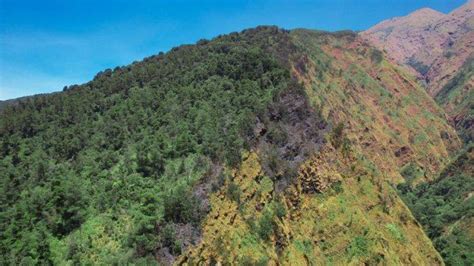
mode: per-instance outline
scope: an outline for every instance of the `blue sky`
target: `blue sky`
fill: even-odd
[[[80,84],[90,80],[100,70],[128,64],[132,62],[185,43],[193,43],[202,38],[211,38],[217,35],[260,25],[275,25],[289,29],[300,27],[335,31],[344,29],[363,30],[387,18],[405,15],[421,7],[429,7],[446,13],[463,4],[466,0],[331,0],[309,1],[296,0],[252,1],[154,1],[132,0],[128,1],[72,0],[0,0],[0,100],[35,94],[61,90],[65,85]]]

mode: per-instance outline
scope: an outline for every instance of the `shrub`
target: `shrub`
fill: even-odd
[[[189,191],[179,186],[176,190],[169,193],[165,196],[163,200],[164,210],[164,219],[167,221],[171,221],[175,223],[191,223],[195,224],[199,222],[202,214],[199,206],[198,201],[194,195]]]
[[[259,221],[258,226],[258,233],[260,237],[264,240],[268,240],[270,236],[274,233],[275,227],[275,223],[274,221],[272,212],[268,210],[265,210]]]
[[[379,64],[381,63],[383,59],[383,55],[381,51],[375,49],[371,51],[371,61],[374,63]]]
[[[283,204],[278,200],[279,201],[275,201],[273,205],[273,210],[276,216],[281,219],[283,217],[287,214],[286,210]]]
[[[331,144],[337,149],[341,146],[343,142],[344,124],[341,122],[339,122],[336,127],[333,128],[330,139],[331,140]]]
[[[387,230],[391,233],[393,237],[400,241],[404,241],[405,240],[405,236],[404,235],[396,224],[390,223],[386,225]]]
[[[426,65],[421,62],[417,61],[414,57],[411,57],[408,61],[407,63],[417,71],[421,74],[424,75],[428,72],[429,68],[430,67]]]
[[[363,236],[356,236],[352,241],[349,246],[347,250],[351,257],[357,257],[366,256],[368,251],[368,240]]]
[[[238,204],[240,204],[241,196],[241,190],[239,186],[233,182],[231,182],[228,187],[227,192],[227,197],[232,200],[236,202]]]
[[[286,132],[280,127],[275,125],[276,126],[271,126],[267,134],[267,137],[270,142],[279,146],[283,146],[287,141],[288,140],[288,136]]]
[[[342,183],[341,181],[338,181],[334,182],[331,186],[331,187],[334,191],[334,192],[338,194],[344,192],[344,187],[343,189]]]
[[[174,227],[173,224],[166,224],[160,233],[160,240],[162,247],[168,247],[171,254],[176,255],[180,254],[181,252],[181,243],[176,237],[176,232]]]

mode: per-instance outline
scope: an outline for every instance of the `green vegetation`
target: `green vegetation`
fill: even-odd
[[[153,260],[157,251],[177,256],[181,253],[185,243],[193,244],[199,234],[201,221],[209,208],[204,205],[206,194],[195,194],[194,189],[201,179],[209,175],[211,166],[216,164],[234,166],[239,164],[242,151],[253,137],[252,128],[256,116],[265,111],[276,95],[292,83],[283,55],[288,56],[292,50],[287,33],[274,27],[262,27],[177,48],[168,53],[150,57],[131,65],[101,72],[90,82],[65,88],[63,93],[28,98],[3,108],[0,120],[0,167],[1,187],[0,240],[1,264],[58,264],[71,263],[92,264],[111,264],[119,262],[142,262]],[[234,200],[239,201],[238,190],[228,191]],[[283,141],[282,137],[274,135],[277,141]]]
[[[399,241],[405,241],[405,237],[396,224],[390,223],[386,225],[386,229],[391,233],[393,237],[397,239]]]
[[[474,180],[472,175],[474,162],[473,158],[474,147],[471,145],[457,157],[458,158],[442,172],[438,179],[431,183],[422,183],[413,188],[410,182],[399,185],[398,189],[404,201],[410,208],[417,219],[423,226],[427,234],[433,241],[436,247],[445,260],[447,265],[472,265],[474,262],[474,236],[468,227],[472,225],[474,217],[474,199],[470,194],[474,189]]]
[[[333,128],[331,136],[331,141],[332,145],[336,148],[338,148],[343,144],[344,130],[344,125],[341,121],[340,123],[338,123],[336,127]]]
[[[362,256],[366,256],[368,251],[368,240],[363,236],[356,236],[350,244],[347,251],[350,255],[350,257],[354,257],[355,256],[357,257]]]
[[[274,233],[275,227],[275,221],[274,223],[273,213],[269,210],[265,210],[263,214],[258,222],[258,233],[260,237],[264,240],[268,240],[269,237]]]
[[[408,163],[404,166],[403,166],[400,172],[400,174],[404,177],[407,184],[411,184],[415,181],[423,177],[424,177],[424,171],[415,163]]]
[[[383,53],[381,51],[377,50],[374,49],[371,53],[371,58],[372,62],[376,64],[380,64],[383,60]]]
[[[176,48],[127,66],[101,72],[89,83],[67,87],[60,93],[27,98],[2,107],[0,121],[0,264],[110,265],[195,264],[310,264],[319,260],[335,263],[439,264],[440,257],[387,181],[400,180],[399,166],[405,164],[401,173],[408,182],[399,189],[422,223],[430,223],[429,218],[442,214],[433,228],[436,233],[440,223],[460,221],[449,225],[450,235],[433,235],[447,260],[469,260],[469,237],[462,233],[472,201],[461,201],[467,192],[444,193],[461,181],[469,185],[468,175],[451,180],[451,170],[445,179],[451,182],[425,198],[432,185],[412,185],[443,165],[453,133],[424,91],[384,60],[382,53],[359,42],[353,45],[358,36],[352,32],[329,33],[301,30],[290,32],[273,27],[259,27]]]
[[[438,103],[445,108],[448,114],[453,117],[454,124],[459,133],[460,137],[467,143],[474,141],[474,90],[470,84],[474,77],[474,58],[472,57],[467,59],[462,67],[453,78],[451,78],[447,84],[442,88],[435,98]]]
[[[241,192],[240,187],[233,182],[231,182],[228,187],[227,190],[227,197],[232,200],[236,202],[238,204],[240,204],[241,196]]]

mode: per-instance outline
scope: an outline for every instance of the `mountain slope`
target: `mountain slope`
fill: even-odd
[[[416,82],[404,70],[393,65],[384,59],[380,52],[366,45],[362,40],[351,34],[330,35],[316,32],[301,30],[294,33],[298,44],[304,48],[309,56],[302,63],[307,65],[301,69],[295,66],[295,71],[308,89],[308,94],[316,106],[320,106],[324,117],[336,123],[343,122],[347,130],[349,139],[378,166],[382,168],[388,179],[394,182],[400,181],[399,169],[408,164],[420,165],[425,173],[423,179],[431,179],[447,164],[450,152],[455,150],[459,145],[456,134],[445,122],[444,113]]]
[[[428,8],[418,10],[404,17],[399,17],[384,21],[361,33],[362,37],[381,49],[385,49],[389,57],[398,63],[409,65],[429,83],[428,90],[431,95],[436,95],[443,86],[472,54],[474,46],[473,40],[474,18],[474,1],[470,0],[464,5],[448,14],[444,14]]]
[[[450,120],[466,143],[472,142],[474,139],[474,57],[468,59],[453,78],[440,90],[435,99],[443,106],[448,114],[450,114]]]
[[[436,31],[425,30],[444,18],[444,14],[428,8],[423,8],[412,13],[404,17],[398,17],[384,21],[363,32],[362,36],[378,47],[386,50],[389,57],[399,63],[404,63],[408,64],[411,61],[415,61],[424,66],[430,66],[433,59],[442,54],[443,49],[442,44],[447,36]],[[420,66],[419,72],[424,72]]]
[[[409,183],[398,186],[403,199],[412,210],[414,215],[423,225],[428,235],[432,238],[435,245],[443,256],[447,265],[472,265],[474,262],[474,232],[473,228],[474,218],[474,199],[472,196],[474,192],[474,180],[472,174],[474,171],[474,147],[471,145],[461,152],[452,163],[443,170],[440,175],[434,182],[413,187]]]
[[[385,49],[386,54],[394,61],[404,65],[424,81],[428,92],[446,112],[449,120],[464,141],[466,151],[453,158],[453,162],[441,169],[434,179],[426,183],[415,182],[425,175],[417,165],[407,164],[401,171],[407,182],[399,185],[399,192],[417,219],[421,223],[448,265],[469,265],[473,263],[472,228],[471,216],[474,209],[470,196],[473,192],[472,183],[473,178],[472,163],[472,145],[474,126],[474,78],[473,74],[474,50],[474,1],[468,1],[466,4],[446,15],[432,10],[424,9],[415,12],[405,17],[397,18],[383,22],[362,33],[362,37],[381,49]]]
[[[29,98],[2,111],[0,124],[1,148],[1,232],[2,264],[35,263],[108,263],[134,261],[144,258],[152,259],[159,250],[169,250],[162,259],[173,255],[199,239],[199,224],[208,207],[206,203],[207,190],[195,195],[192,188],[202,179],[210,179],[209,184],[215,181],[223,165],[239,165],[241,149],[251,144],[245,139],[253,125],[255,115],[265,110],[279,91],[291,86],[291,80],[280,52],[288,56],[291,45],[285,32],[274,28],[261,28],[216,38],[211,42],[203,40],[196,45],[176,48],[169,53],[151,57],[129,66],[101,72],[90,82],[80,86],[72,86],[64,92],[53,95]],[[181,232],[179,245],[172,239],[176,231]]]
[[[473,90],[472,80],[474,79],[470,71],[460,74],[460,70],[468,68],[474,57],[474,1],[470,0],[465,4],[447,15],[427,8],[418,10],[406,16],[384,21],[361,33],[362,37],[380,49],[385,50],[387,54],[393,61],[406,66],[426,82],[426,88],[430,95],[434,97],[447,112],[454,122],[458,130],[462,133],[473,131],[472,122],[472,111],[469,107],[472,103],[470,96]],[[456,99],[452,97],[445,97],[453,87],[454,81],[461,88],[452,93],[458,95]],[[472,140],[472,136],[463,134],[461,136],[468,142]],[[465,75],[464,83],[459,85],[459,75]],[[452,108],[458,105],[462,108]]]
[[[449,164],[449,155],[461,145],[455,133],[444,119],[444,113],[410,76],[384,59],[381,53],[367,45],[353,33],[327,33],[304,30],[287,31],[272,27],[259,27],[179,47],[128,66],[100,72],[90,83],[70,87],[61,93],[28,98],[2,110],[0,120],[0,146],[1,208],[0,219],[2,264],[107,264],[130,263],[138,264],[199,262],[214,263],[350,263],[443,264],[441,258],[392,186],[404,180],[401,173],[409,165],[424,173],[413,181],[433,180],[436,172]]]
[[[383,59],[379,53],[366,45],[352,33],[340,33],[334,34],[297,29],[290,34],[303,55],[292,62],[292,75],[303,84],[310,105],[321,113],[322,117],[334,125],[327,144],[301,165],[292,183],[281,192],[279,180],[267,179],[264,165],[268,162],[259,144],[252,153],[245,156],[241,168],[232,173],[233,178],[219,191],[211,196],[211,212],[204,221],[202,242],[183,256],[178,262],[192,264],[221,262],[225,264],[238,263],[254,264],[271,262],[308,264],[312,262],[342,264],[351,263],[434,264],[441,264],[440,258],[424,248],[431,245],[418,225],[387,181],[400,182],[400,172],[404,164],[416,164],[426,169],[425,178],[431,178],[430,171],[444,167],[444,157],[449,157],[449,150],[459,146],[455,133],[444,121],[442,112],[424,91],[412,81],[403,87],[399,85],[399,76],[390,74],[397,69]],[[430,142],[409,142],[410,136],[425,127],[424,114],[417,115],[415,107],[421,105],[434,110],[426,121],[442,131],[429,131],[425,137]],[[403,98],[409,113],[399,107],[399,114],[386,114],[383,121],[369,115],[379,113],[380,104],[396,107]],[[396,137],[382,124],[393,124],[404,132],[407,138]],[[395,156],[402,145],[408,145],[412,150],[399,156]],[[431,153],[433,157],[428,161],[422,150]],[[410,94],[415,92],[418,102],[412,102]],[[389,97],[392,88],[398,92]],[[413,249],[405,249],[408,242]],[[385,78],[376,79],[376,73]],[[371,97],[369,103],[362,99]],[[357,63],[361,68],[355,69]]]

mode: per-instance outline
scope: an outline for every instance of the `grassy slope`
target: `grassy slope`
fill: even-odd
[[[345,127],[343,136],[347,136],[349,141],[342,140],[336,151],[332,140],[323,148],[314,152],[299,168],[298,174],[291,185],[278,194],[273,180],[267,177],[261,166],[265,159],[258,148],[245,155],[243,164],[239,170],[234,170],[225,186],[211,197],[213,207],[204,222],[202,243],[181,257],[181,262],[193,263],[202,262],[246,263],[251,264],[272,262],[304,264],[350,264],[386,262],[396,264],[442,264],[441,259],[424,233],[389,183],[402,181],[400,172],[405,164],[414,164],[424,169],[421,180],[431,179],[448,162],[450,152],[460,144],[456,134],[443,118],[443,113],[425,92],[399,70],[375,55],[371,56],[374,51],[355,40],[352,34],[334,35],[302,30],[292,32],[293,39],[304,51],[304,55],[293,62],[292,74],[304,84],[310,104],[317,110],[333,125],[342,122]],[[327,184],[327,188],[315,193],[307,190],[307,185],[315,183]],[[401,147],[408,147],[410,152],[394,155]],[[237,198],[228,193],[229,187],[239,192]],[[272,229],[266,230],[268,223]]]
[[[449,126],[444,118],[444,113],[417,83],[400,69],[384,60],[381,54],[363,43],[351,33],[340,33],[339,36],[304,30],[292,32],[296,42],[308,52],[309,57],[301,63],[305,65],[304,71],[297,67],[293,70],[305,84],[313,105],[322,107],[324,117],[335,122],[343,122],[348,132],[350,140],[387,175],[386,179],[396,182],[400,181],[399,169],[408,164],[415,164],[423,169],[425,179],[432,179],[449,161],[449,155],[460,145],[455,131]]]
[[[349,125],[349,137],[358,149],[379,166],[388,168],[388,180],[395,181],[389,173],[401,174],[409,184],[414,185],[423,181],[428,181],[438,177],[438,173],[450,164],[450,156],[460,144],[454,132],[446,123],[443,113],[423,90],[400,70],[392,66],[377,56],[376,52],[353,40],[351,36],[346,36],[345,41],[334,47],[334,43],[339,41],[330,35],[323,38],[317,38],[318,34],[313,32],[301,31],[295,34],[302,45],[312,48],[317,56],[313,57],[314,68],[318,70],[318,65],[330,64],[335,68],[328,76],[311,74],[319,78],[312,82],[305,81],[316,99],[316,104],[328,105],[328,115]],[[467,247],[458,248],[453,239],[443,242],[434,238],[437,247],[448,262],[460,252],[469,252]],[[397,156],[400,145],[407,147],[405,155]],[[353,71],[357,68],[356,75],[344,76],[344,70]],[[456,236],[462,238],[470,235],[457,230]],[[342,102],[336,95],[347,95]],[[468,179],[473,177],[465,170],[464,174]],[[424,206],[428,212],[437,212],[431,208]],[[426,219],[430,220],[435,218],[427,214]],[[419,219],[418,211],[413,210]],[[348,62],[345,66],[338,63]],[[460,208],[461,204],[452,203]],[[355,86],[346,81],[355,82]],[[304,80],[309,76],[305,75]]]
[[[214,262],[247,264],[286,263],[301,265],[311,265],[376,263],[401,264],[442,264],[441,259],[420,227],[392,188],[380,179],[380,174],[365,158],[343,157],[341,152],[327,146],[319,153],[303,164],[295,183],[282,193],[276,194],[273,189],[273,183],[262,171],[259,163],[260,159],[256,153],[248,153],[240,169],[234,172],[232,184],[237,184],[241,193],[237,201],[229,197],[228,192],[229,182],[217,193],[211,196],[212,208],[203,225],[203,238],[201,243],[182,257],[180,262],[189,264]],[[334,183],[322,193],[309,193],[304,191],[305,173],[312,172],[310,178],[317,180],[331,179]],[[262,236],[262,230],[265,230],[265,216],[270,213],[272,226],[268,238]],[[279,204],[282,204],[284,211],[280,210]]]

